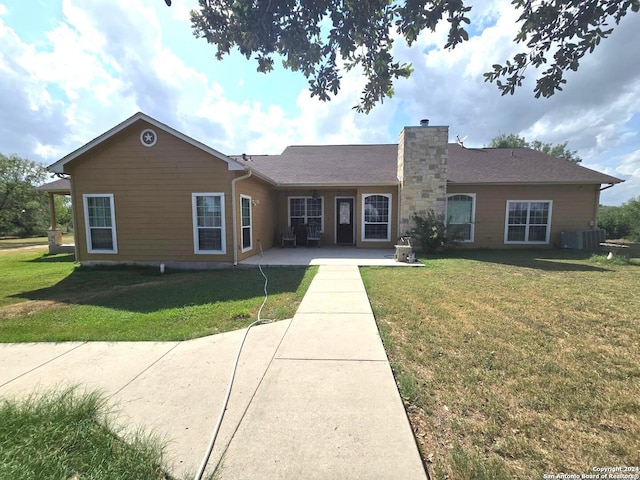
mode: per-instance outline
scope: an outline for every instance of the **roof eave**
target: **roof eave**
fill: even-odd
[[[284,182],[275,184],[280,187],[295,188],[353,188],[363,186],[361,187],[380,186],[396,186],[400,183],[396,181],[397,182],[369,182],[333,183],[329,182],[325,183],[290,183]]]
[[[36,187],[36,190],[39,191],[46,193],[69,194],[71,194],[70,189],[66,188],[46,188],[46,186],[39,186],[41,187]]]
[[[486,185],[490,186],[505,185],[519,185],[517,186],[526,185],[600,185],[607,184],[614,185],[625,181],[617,178],[615,182],[609,181],[595,182],[597,181],[519,181],[501,182],[497,181],[491,182],[457,181],[447,180],[448,183],[459,185]]]

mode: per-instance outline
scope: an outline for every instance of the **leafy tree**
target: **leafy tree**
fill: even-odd
[[[56,195],[54,198],[54,207],[55,207],[57,223],[60,225],[68,228],[73,226],[73,222],[71,206],[71,200],[69,196],[60,195]]]
[[[640,243],[640,199],[632,198],[620,206],[600,206],[599,211],[598,222],[599,226],[607,231],[607,238],[614,239],[625,239]]]
[[[444,22],[448,23],[448,39],[444,47],[451,49],[470,38],[466,29],[471,20],[467,16],[471,8],[462,0],[199,0],[199,9],[190,12],[194,35],[216,45],[216,56],[219,60],[236,47],[246,58],[255,57],[260,72],[272,71],[275,56],[282,56],[285,68],[302,72],[309,81],[311,95],[327,101],[340,90],[341,64],[346,71],[360,65],[367,80],[357,110],[368,112],[379,102],[393,95],[393,80],[412,75],[412,65],[396,62],[392,55],[393,29],[411,46],[423,30],[434,31],[437,25]],[[535,96],[551,97],[567,81],[562,77],[567,70],[578,70],[580,58],[593,51],[597,45],[613,31],[612,23],[618,24],[629,10],[636,12],[640,9],[640,0],[513,0],[512,4],[519,13],[520,31],[513,40],[525,48],[504,64],[495,64],[492,71],[484,74],[486,81],[495,82],[502,94],[513,93],[522,83],[525,71],[530,65],[538,69],[549,62],[548,67],[536,82]]]
[[[555,145],[548,143],[544,143],[538,140],[529,143],[525,138],[514,134],[500,134],[491,140],[489,147],[494,148],[529,148],[563,159],[576,163],[580,163],[582,161],[581,157],[577,156],[577,151],[572,151],[567,149],[568,142]]]
[[[0,154],[0,234],[15,234],[27,236],[42,233],[47,229],[49,216],[48,211],[48,201],[45,195],[34,188],[43,182],[49,177],[45,167],[38,163],[21,158],[15,155],[7,156]]]

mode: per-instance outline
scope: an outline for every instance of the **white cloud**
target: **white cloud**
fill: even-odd
[[[171,7],[167,9],[170,11],[172,19],[184,23],[189,23],[191,18],[190,14],[191,10],[198,9],[198,4],[197,0],[172,0]]]
[[[617,167],[616,171],[620,173],[620,174],[632,176],[640,178],[640,150],[637,150],[631,154],[626,156],[622,159],[621,164]],[[640,195],[640,190],[638,192]]]
[[[33,53],[33,48],[22,42],[13,30],[4,24],[0,17],[0,42],[3,46],[0,56],[0,92],[4,92],[0,96],[0,136],[4,153],[15,153],[22,156],[43,144],[52,145],[59,144],[60,138],[65,136],[63,106],[62,102],[53,99],[41,81],[31,73],[24,63]]]

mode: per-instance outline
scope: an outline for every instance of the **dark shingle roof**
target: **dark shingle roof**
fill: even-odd
[[[598,184],[620,183],[620,179],[598,172],[565,160],[560,159],[535,150],[524,148],[484,148],[480,149],[470,148],[464,148],[457,144],[450,144],[447,178],[450,183],[565,183]]]
[[[245,163],[248,167],[269,178],[279,185],[366,185],[397,184],[397,144],[380,144],[378,145],[340,145],[318,146],[288,146],[281,155],[250,156],[251,160]],[[240,161],[243,156],[231,156]]]
[[[70,180],[67,178],[61,178],[45,184],[40,186],[36,187],[36,190],[45,192],[58,193],[70,192]]]
[[[397,184],[397,144],[379,144],[373,145],[291,146],[287,147],[281,155],[252,156],[250,161],[244,162],[250,168],[279,185],[364,185]],[[508,149],[480,148],[466,148],[452,142],[449,146],[449,156],[447,178],[450,183],[576,183],[599,184],[620,183],[619,179],[537,151],[524,148]],[[232,156],[242,162],[242,156]]]

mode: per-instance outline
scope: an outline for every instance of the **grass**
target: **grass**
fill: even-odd
[[[18,401],[5,399],[0,401],[0,478],[13,480],[50,479],[78,480],[82,479],[103,480],[158,480],[170,478],[162,469],[162,446],[156,439],[140,434],[125,434],[112,426],[109,422],[110,411],[103,397],[96,393],[79,394],[74,388],[42,395],[33,395],[24,400]]]
[[[0,342],[119,340],[183,340],[243,328],[256,319],[258,309],[263,301],[263,278],[257,269],[228,269],[194,272],[176,271],[160,275],[156,269],[130,268],[108,268],[94,269],[82,268],[73,263],[73,255],[48,256],[39,251],[13,251],[0,254],[0,333]],[[274,320],[292,318],[317,269],[291,268],[264,269],[269,277],[269,299],[262,313],[262,318]]]
[[[530,479],[558,473],[591,473],[594,466],[640,465],[640,263],[637,259],[615,262],[562,252],[460,251],[451,256],[422,259],[428,268],[418,269],[363,268],[361,273],[424,460],[433,479]]]
[[[26,238],[14,237],[0,237],[0,250],[12,249],[25,247],[42,246],[48,245],[48,237],[30,237]],[[62,237],[62,244],[74,244],[74,239],[73,234],[64,234]]]

